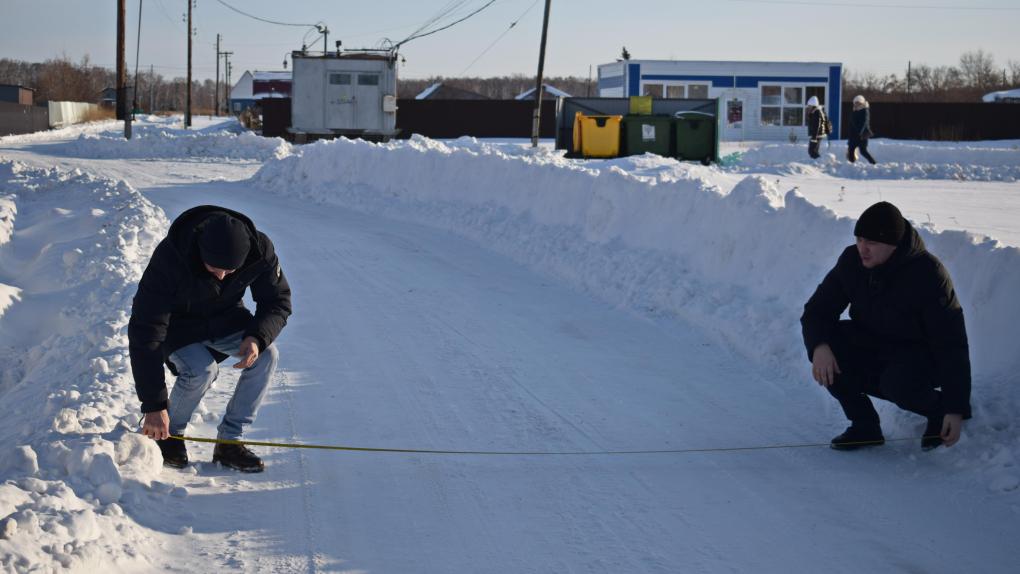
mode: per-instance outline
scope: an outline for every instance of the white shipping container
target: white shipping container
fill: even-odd
[[[347,135],[373,137],[385,139],[396,134],[396,90],[397,74],[395,53],[389,52],[376,53],[348,52],[317,54],[294,52],[292,56],[293,70],[291,132],[296,134],[323,135]]]

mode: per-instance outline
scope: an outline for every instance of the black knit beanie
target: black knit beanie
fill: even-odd
[[[206,264],[220,269],[231,270],[239,269],[243,265],[250,247],[249,231],[243,222],[226,214],[217,214],[210,217],[205,223],[199,235],[198,240],[201,258]]]
[[[883,201],[874,204],[865,210],[857,221],[854,230],[854,236],[891,245],[898,245],[906,230],[906,222],[901,213],[893,204]]]

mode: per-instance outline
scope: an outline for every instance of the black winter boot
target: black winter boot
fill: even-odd
[[[921,444],[922,450],[927,451],[935,449],[943,444],[943,440],[941,436],[943,421],[943,416],[939,416],[929,418],[926,428],[922,437]]]
[[[167,439],[156,440],[163,456],[164,466],[180,469],[186,467],[189,461],[186,446],[183,440],[172,438]]]
[[[264,471],[264,464],[262,460],[244,445],[217,443],[214,449],[213,456],[213,462],[218,462],[223,466],[243,472],[255,473]]]
[[[832,439],[830,444],[831,448],[838,450],[854,450],[865,447],[882,446],[885,442],[879,423],[852,423],[843,433]]]

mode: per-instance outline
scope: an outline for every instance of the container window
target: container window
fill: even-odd
[[[787,107],[783,108],[783,126],[800,126],[804,124],[804,107]]]
[[[803,95],[804,89],[801,87],[788,87],[783,88],[783,95],[784,105],[803,105],[804,103]]]
[[[378,86],[380,81],[379,74],[358,74],[358,86]]]
[[[332,85],[351,85],[352,81],[352,74],[348,73],[331,73],[329,76],[329,83]]]
[[[655,98],[663,98],[663,84],[643,84],[643,90],[642,95],[649,96],[649,95]]]
[[[810,86],[806,88],[806,98],[809,99],[813,96],[817,97],[821,105],[826,106],[825,96],[826,88],[823,86]]]
[[[779,126],[781,119],[781,107],[761,107],[761,123],[765,126]]]
[[[688,98],[693,99],[708,99],[708,84],[693,84],[688,86]]]
[[[780,86],[769,86],[761,86],[761,106],[779,106],[782,102],[781,95],[782,97],[782,91]]]

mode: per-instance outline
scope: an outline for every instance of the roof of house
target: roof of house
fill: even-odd
[[[543,83],[543,97],[549,96],[556,97],[572,97],[571,94],[565,92],[551,85]],[[516,100],[533,99],[534,97],[535,88],[530,88],[515,97]]]
[[[981,98],[985,102],[994,102],[1002,100],[1020,100],[1020,88],[1016,88],[1016,89],[997,91],[986,94]]]
[[[430,86],[417,95],[415,99],[421,100],[428,99],[466,99],[477,100],[490,98],[482,94],[468,90],[451,86],[440,82]]]

